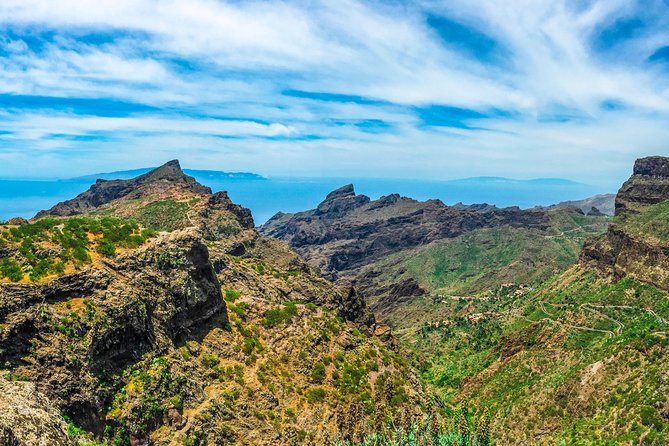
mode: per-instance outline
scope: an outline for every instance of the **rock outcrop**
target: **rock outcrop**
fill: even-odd
[[[121,369],[150,351],[166,349],[214,319],[218,325],[227,323],[227,315],[219,281],[209,260],[208,250],[195,230],[185,230],[163,235],[143,248],[124,256],[103,261],[82,271],[40,284],[0,284],[0,322],[4,326],[0,333],[0,364],[21,367],[24,373],[35,378],[37,388],[51,397],[57,405],[85,426],[93,430],[98,422],[94,414],[102,412],[104,401],[98,398],[100,388],[94,376],[104,370],[106,374]],[[68,349],[72,355],[80,354],[85,361],[73,366],[67,358]],[[35,348],[35,339],[40,339],[39,348]],[[66,334],[65,340],[58,333]]]
[[[633,175],[625,182],[616,195],[615,204],[615,214],[620,217],[626,213],[632,213],[637,212],[646,206],[668,200],[669,198],[669,157],[653,156],[636,160],[633,171]]]
[[[580,259],[582,263],[614,279],[630,276],[664,290],[669,290],[669,243],[662,234],[665,218],[663,212],[656,212],[658,207],[669,200],[669,158],[654,156],[636,160],[631,178],[623,184],[616,197],[616,217],[611,221],[607,234],[585,243]]]
[[[10,382],[0,377],[0,446],[75,446],[74,442],[69,438],[66,432],[67,426],[58,411],[44,395],[38,392],[35,384],[26,382]]]

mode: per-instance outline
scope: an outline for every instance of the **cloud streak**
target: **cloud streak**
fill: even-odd
[[[491,0],[395,2],[344,0],[339,2],[251,1],[62,0],[56,10],[48,0],[3,0],[0,11],[0,176],[11,176],[31,168],[30,176],[74,173],[157,164],[166,157],[179,156],[188,166],[256,171],[268,175],[355,175],[448,178],[487,174],[523,177],[560,176],[612,187],[625,177],[632,158],[649,153],[666,153],[669,143],[666,123],[669,116],[669,56],[669,7],[664,1],[602,0],[567,1],[525,0],[504,4]],[[94,152],[95,160],[72,162]]]

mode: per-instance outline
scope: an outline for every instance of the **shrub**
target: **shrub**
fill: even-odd
[[[320,388],[315,388],[313,389],[309,389],[306,393],[305,397],[309,403],[321,402],[325,400],[326,395],[326,391],[324,389]]]
[[[0,264],[0,275],[5,277],[14,282],[20,281],[23,277],[24,273],[19,264],[14,259],[8,258],[3,258]]]
[[[201,362],[205,367],[209,368],[213,368],[219,364],[220,360],[216,355],[210,354],[202,354],[201,357]]]
[[[233,302],[241,296],[241,293],[232,289],[226,289],[224,292],[225,296],[225,300],[229,302]]]
[[[291,302],[286,302],[283,309],[271,309],[266,312],[262,324],[267,327],[273,327],[285,322],[291,320],[293,316],[297,315],[298,311],[295,303]]]
[[[319,363],[316,363],[313,370],[312,371],[311,376],[311,380],[316,383],[321,383],[324,381],[326,374],[326,370],[325,366],[326,365],[321,362],[317,362]]]

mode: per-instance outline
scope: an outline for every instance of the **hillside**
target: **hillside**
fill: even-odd
[[[662,255],[669,236],[666,218],[669,190],[665,188],[668,173],[653,167],[667,162],[667,158],[648,158],[637,161],[633,176],[618,192],[616,215],[607,233],[587,243],[577,264],[534,289],[514,286],[498,288],[488,299],[443,301],[423,299],[421,310],[398,320],[398,331],[413,350],[424,380],[440,390],[442,398],[453,403],[465,401],[487,408],[497,415],[492,429],[500,444],[634,444],[663,445],[669,443],[669,364],[666,360],[669,349],[669,297],[666,292],[667,263]],[[416,314],[422,314],[421,324],[416,324]]]
[[[339,287],[321,278],[283,243],[258,235],[249,211],[231,202],[224,192],[214,193],[183,173],[176,160],[131,180],[100,181],[79,196],[39,213],[33,221],[14,220],[0,229],[0,386],[16,386],[14,401],[24,401],[29,384],[39,393],[37,403],[26,401],[18,414],[2,414],[0,437],[30,445],[36,428],[34,421],[15,426],[6,420],[30,417],[28,408],[39,404],[52,419],[45,419],[56,444],[112,444],[117,445],[328,444],[338,438],[354,440],[393,421],[402,427],[422,418],[427,406],[423,389],[383,326],[377,325],[363,301],[351,287]]]
[[[554,206],[558,207],[570,206],[580,208],[584,213],[593,212],[593,208],[605,215],[613,216],[615,212],[615,194],[601,194],[580,200],[564,201]]]
[[[486,292],[505,283],[536,284],[565,269],[577,259],[584,239],[605,231],[608,219],[603,216],[587,216],[574,207],[522,210],[516,207],[500,209],[489,205],[463,205],[447,206],[436,199],[422,202],[397,195],[390,195],[373,201],[363,195],[356,195],[351,184],[329,194],[317,209],[294,214],[278,214],[259,229],[261,233],[286,241],[311,265],[338,282],[352,284],[359,288],[377,312],[392,322],[392,310],[417,296],[430,295],[462,296]]]

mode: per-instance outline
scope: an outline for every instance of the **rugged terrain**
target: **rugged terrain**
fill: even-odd
[[[278,214],[259,229],[261,233],[286,241],[313,266],[340,283],[354,284],[373,306],[376,313],[392,321],[394,310],[417,297],[426,295],[465,296],[475,295],[509,283],[532,285],[562,271],[577,259],[584,240],[605,230],[608,218],[600,215],[587,216],[577,208],[568,206],[551,209],[522,210],[516,207],[500,209],[490,205],[463,205],[447,206],[437,200],[422,202],[397,195],[390,195],[373,201],[363,195],[357,195],[349,184],[331,193],[316,209],[295,214]]]
[[[476,224],[461,233],[431,232],[443,238],[406,245],[404,232],[420,233],[423,222],[413,213],[422,206],[442,209],[441,203],[420,203],[397,197],[400,207],[386,206],[383,212],[371,201],[353,195],[348,187],[329,198],[317,210],[297,215],[279,215],[262,230],[287,240],[314,265],[319,265],[339,280],[356,283],[371,300],[374,310],[391,325],[401,344],[413,352],[413,364],[446,407],[464,403],[493,412],[492,430],[498,444],[669,445],[669,314],[669,224],[669,158],[651,157],[636,161],[632,177],[619,189],[613,219],[569,207],[536,210],[520,224]],[[355,252],[357,233],[372,234],[369,243],[360,243],[361,250],[373,252],[371,260],[366,264],[353,255],[350,270],[326,259],[348,258],[349,251]],[[501,211],[489,206],[468,207],[460,204],[446,211],[452,216],[461,213],[452,224],[464,229],[463,215],[483,214],[485,223],[493,221],[488,214]],[[392,251],[385,242],[394,234],[402,248]],[[430,220],[425,226],[433,228],[440,224]],[[325,210],[334,208],[331,219]]]
[[[15,219],[0,227],[0,385],[10,408],[0,410],[0,437],[9,445],[111,444],[118,445],[328,444],[338,438],[354,439],[391,422],[406,426],[423,415],[427,403],[421,385],[392,344],[386,328],[376,324],[362,298],[350,287],[336,286],[313,273],[310,267],[283,243],[257,234],[249,211],[231,202],[225,193],[213,193],[183,173],[176,160],[132,180],[98,181],[88,192],[45,211],[29,222]]]
[[[633,175],[617,195],[618,209],[607,233],[587,242],[577,264],[534,288],[511,286],[498,288],[489,298],[452,300],[422,299],[420,308],[410,309],[413,313],[398,320],[397,330],[416,353],[423,378],[441,392],[442,398],[455,403],[461,401],[487,408],[496,414],[493,431],[500,444],[636,444],[663,445],[669,443],[669,361],[669,303],[665,279],[669,265],[663,255],[669,235],[666,212],[668,200],[666,158],[653,157],[637,161]],[[415,324],[418,314],[423,315],[422,324]]]

